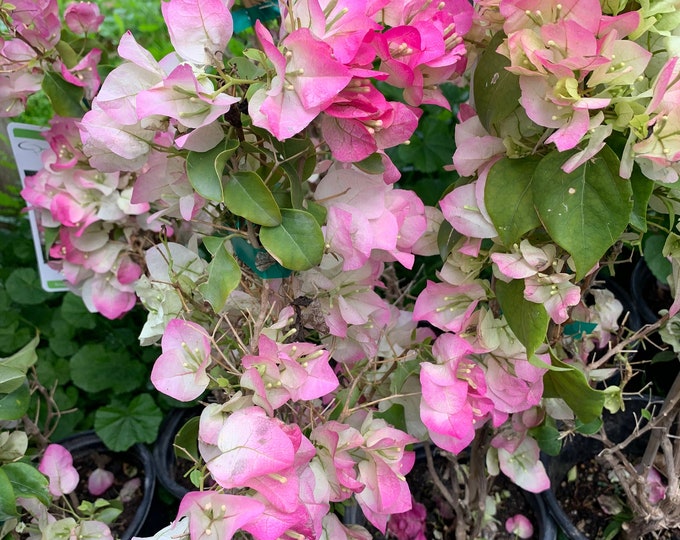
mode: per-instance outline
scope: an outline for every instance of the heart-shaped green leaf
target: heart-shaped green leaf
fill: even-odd
[[[632,190],[629,182],[618,176],[619,160],[610,148],[604,147],[599,154],[570,173],[565,173],[561,168],[574,152],[554,151],[543,158],[536,168],[531,185],[534,203],[539,216],[551,238],[572,256],[576,269],[576,281],[580,280],[600,259],[617,240],[628,224],[632,208]]]

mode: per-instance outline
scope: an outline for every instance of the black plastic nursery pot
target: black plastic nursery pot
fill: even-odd
[[[661,283],[653,274],[643,259],[640,259],[635,265],[631,277],[631,291],[642,320],[646,324],[651,324],[655,322],[659,319],[659,310],[664,309],[668,309],[672,303],[673,299],[670,288],[667,284]]]
[[[76,468],[79,460],[87,459],[93,456],[105,456],[110,463],[119,462],[125,467],[134,467],[142,478],[141,488],[142,492],[141,501],[134,510],[134,514],[123,531],[118,533],[111,527],[115,537],[121,540],[129,540],[139,532],[147,518],[153,500],[156,478],[156,474],[152,454],[143,444],[136,444],[128,450],[123,452],[114,452],[108,449],[98,436],[93,431],[89,431],[73,435],[59,442],[63,446],[71,452]]]
[[[652,384],[652,392],[661,396],[666,395],[680,368],[677,358],[672,353],[663,361],[659,361],[659,351],[669,348],[663,342],[658,332],[654,332],[649,336],[644,348],[640,348],[634,359],[636,366],[641,372],[633,381],[633,390],[643,387],[648,384]],[[661,282],[654,276],[644,260],[640,259],[635,265],[631,278],[631,288],[637,309],[644,324],[652,324],[657,322],[660,317],[658,312],[671,306],[673,299],[669,286]]]
[[[180,469],[182,462],[187,463],[190,462],[176,457],[174,445],[175,437],[184,424],[192,418],[200,416],[201,406],[183,409],[174,409],[167,414],[159,431],[159,435],[153,448],[153,456],[156,468],[158,482],[176,499],[181,500],[190,490],[187,483],[183,484],[179,481],[183,475]]]
[[[559,455],[554,457],[546,456],[542,457],[551,482],[551,489],[540,494],[546,507],[565,538],[572,540],[592,540],[576,524],[585,517],[585,509],[577,511],[567,512],[557,494],[560,484],[567,481],[569,471],[592,460],[604,449],[603,444],[595,438],[577,435],[566,441]],[[613,415],[605,414],[603,419],[608,437],[614,444],[622,441],[631,434],[635,426],[636,418],[640,418],[640,412],[650,400],[641,396],[626,400],[626,410]],[[632,442],[625,451],[630,456],[642,456],[649,437],[644,436]],[[588,490],[595,494],[597,486],[596,479],[587,478]],[[652,398],[651,402],[660,408],[662,400],[657,398]]]

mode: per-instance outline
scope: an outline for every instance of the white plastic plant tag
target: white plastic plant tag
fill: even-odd
[[[12,150],[23,187],[25,177],[32,175],[42,169],[41,153],[50,146],[41,135],[46,128],[29,124],[11,123],[7,127]],[[38,265],[42,288],[49,292],[65,291],[67,288],[62,273],[50,267],[46,262],[44,246],[34,211],[29,211],[28,213]]]

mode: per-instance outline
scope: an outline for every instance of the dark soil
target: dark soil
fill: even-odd
[[[624,507],[625,495],[619,484],[610,480],[604,466],[594,458],[590,460],[576,464],[576,473],[572,481],[563,480],[557,487],[555,491],[556,496],[566,514],[583,534],[592,540],[604,538],[607,527],[616,521],[616,517],[604,509],[608,507],[612,509],[608,501],[616,501]],[[646,535],[643,540],[680,540],[680,529],[663,531],[657,535]]]
[[[189,475],[195,464],[187,459],[176,457],[175,459],[174,468],[172,472],[174,479],[177,483],[188,491],[194,491],[197,489],[191,481]]]
[[[110,501],[117,498],[123,485],[132,478],[139,477],[142,481],[140,486],[133,495],[132,500],[123,504],[123,511],[118,517],[115,522],[109,525],[114,537],[120,537],[134,519],[135,515],[143,500],[143,485],[144,471],[140,463],[130,454],[109,452],[94,452],[81,455],[74,454],[74,465],[80,476],[79,484],[74,492],[80,501],[87,500],[93,502],[99,497]],[[90,494],[87,487],[89,475],[100,466],[114,474],[114,483],[105,493],[97,497]]]

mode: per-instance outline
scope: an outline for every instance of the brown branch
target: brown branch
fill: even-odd
[[[426,442],[424,446],[425,453],[428,471],[435,485],[451,507],[458,518],[460,518],[460,509],[457,501],[441,480],[434,467],[432,452],[429,444]]]

